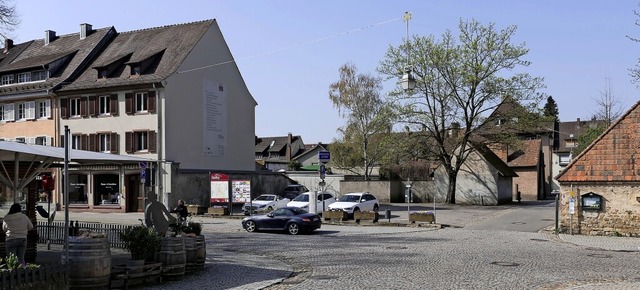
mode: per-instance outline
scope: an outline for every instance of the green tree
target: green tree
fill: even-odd
[[[485,26],[475,20],[467,21],[460,20],[458,42],[450,30],[443,33],[441,38],[414,36],[398,47],[390,47],[378,70],[390,78],[396,78],[404,73],[404,68],[409,62],[416,77],[417,85],[413,91],[405,92],[399,88],[391,92],[389,99],[395,109],[399,121],[411,127],[412,131],[418,131],[424,128],[433,139],[423,146],[431,148],[446,171],[448,176],[447,202],[455,203],[455,191],[458,172],[471,151],[470,140],[487,119],[483,116],[491,112],[508,96],[513,99],[521,101],[539,102],[541,95],[535,92],[543,86],[542,79],[514,71],[529,66],[529,62],[522,58],[529,52],[523,44],[515,45],[510,42],[516,31],[515,25],[498,31],[493,24]],[[450,134],[454,126],[460,133]]]
[[[578,136],[578,146],[574,150],[572,155],[574,157],[580,154],[587,147],[599,136],[608,128],[608,125],[604,123],[601,123],[596,126],[590,126]]]
[[[543,108],[543,116],[546,117],[551,118],[555,121],[559,121],[559,112],[558,107],[556,102],[553,98],[552,96],[548,96],[545,104]]]
[[[343,142],[331,152],[343,149],[350,149],[344,152],[336,152],[336,158],[343,158],[343,160],[335,160],[334,165],[342,164],[344,166],[351,165],[355,162],[363,162],[358,165],[363,167],[365,180],[369,180],[373,168],[384,153],[380,144],[384,142],[385,136],[391,126],[391,117],[389,108],[380,94],[382,89],[381,78],[366,74],[359,74],[354,64],[345,64],[339,70],[340,80],[330,85],[329,97],[341,116],[347,119],[346,125],[338,130],[343,134]]]

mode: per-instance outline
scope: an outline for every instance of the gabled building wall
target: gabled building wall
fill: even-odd
[[[181,169],[251,171],[255,170],[254,160],[255,112],[256,103],[247,88],[220,31],[215,20],[209,29],[180,66],[177,72],[166,79],[164,96],[159,100],[165,114],[160,121],[162,143],[166,160],[178,161]]]

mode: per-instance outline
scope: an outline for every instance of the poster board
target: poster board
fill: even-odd
[[[251,200],[250,184],[250,180],[233,180],[232,183],[233,194],[232,198],[234,203],[239,203],[250,202]]]
[[[229,176],[225,174],[219,173],[211,173],[210,176],[211,189],[210,196],[210,203],[227,203],[229,196]]]

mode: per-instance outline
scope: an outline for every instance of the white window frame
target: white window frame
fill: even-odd
[[[5,113],[4,104],[0,104],[0,122],[4,122],[6,121],[5,118]]]
[[[110,96],[108,95],[104,96],[100,96],[98,97],[99,105],[99,114],[102,115],[109,115],[111,114],[110,109]]]
[[[19,142],[26,143],[27,141],[26,137],[17,137],[13,140],[16,142]]]
[[[34,144],[39,145],[47,146],[51,146],[52,144],[52,139],[48,136],[37,136],[36,138],[35,136]]]
[[[568,165],[571,161],[571,156],[570,154],[568,155],[559,155],[559,165],[564,166]]]
[[[34,101],[30,101],[28,102],[24,102],[18,103],[17,113],[18,112],[16,120],[29,120],[34,119],[35,111],[35,103]]]
[[[134,141],[135,151],[138,152],[147,152],[149,148],[148,147],[148,132],[146,131],[139,131],[134,133]]]
[[[135,100],[134,104],[135,108],[135,112],[147,112],[148,110],[148,93],[146,92],[140,92],[135,94]]]
[[[31,80],[31,72],[26,72],[28,73],[23,73],[17,74],[17,83],[21,83],[30,82]]]
[[[9,85],[14,83],[14,75],[12,74],[8,74],[10,75],[2,75],[1,80],[1,85]]]
[[[99,152],[111,152],[111,147],[110,149],[111,141],[111,134],[100,134],[98,135],[99,141]]]
[[[70,140],[71,145],[70,143],[72,149],[75,149],[80,150],[81,148],[81,135],[71,135]]]
[[[10,121],[14,121],[15,119],[14,107],[15,107],[14,103],[8,103],[3,105],[4,111],[4,120],[5,122]]]
[[[44,70],[37,70],[39,71],[35,71],[31,72],[31,75],[30,80],[35,81],[43,81],[47,79],[48,77],[48,71]]]
[[[80,117],[81,115],[81,99],[79,98],[71,98],[69,101],[69,116],[74,117]]]
[[[46,119],[51,117],[51,101],[49,100],[40,100],[38,101],[37,102],[37,119]]]

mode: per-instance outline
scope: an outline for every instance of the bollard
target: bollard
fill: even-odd
[[[388,219],[389,223],[390,222],[391,216],[391,211],[390,209],[386,209],[385,212],[385,218]]]

